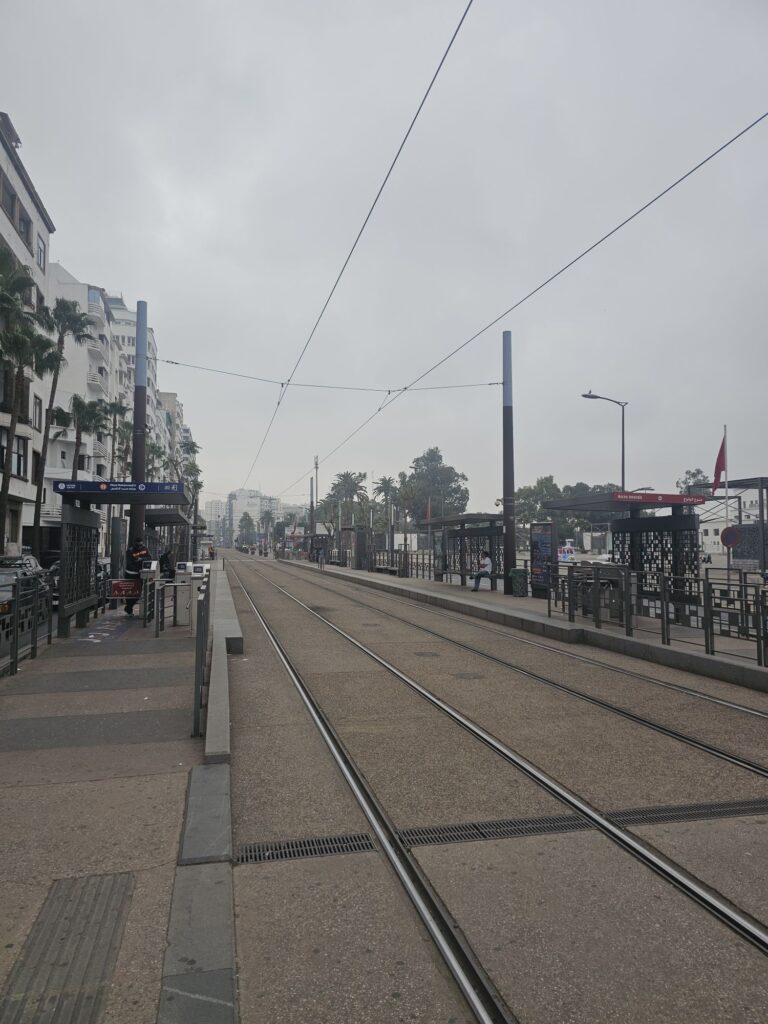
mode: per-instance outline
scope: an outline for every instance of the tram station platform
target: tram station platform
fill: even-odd
[[[547,600],[530,597],[514,597],[490,589],[487,579],[481,582],[481,589],[475,593],[467,586],[418,578],[403,578],[326,565],[322,572],[343,578],[366,587],[532,633],[553,641],[569,644],[584,644],[684,671],[688,671],[743,686],[768,692],[768,668],[757,666],[755,643],[731,637],[716,636],[716,655],[706,655],[703,631],[677,625],[671,626],[671,645],[662,643],[659,620],[637,616],[633,617],[634,635],[628,637],[619,622],[604,617],[601,628],[596,628],[591,617],[577,612],[575,623],[569,622],[567,613],[553,602],[548,615]],[[286,564],[314,573],[321,572],[316,564],[301,560],[286,560]]]
[[[153,629],[117,610],[111,611],[20,664],[18,674],[0,679],[0,908],[0,1020],[42,1020],[55,1007],[58,1021],[112,1024],[155,1024],[158,1010],[171,905],[190,770],[203,760],[202,740],[190,738],[194,675],[194,639],[187,628],[167,628],[156,640]]]

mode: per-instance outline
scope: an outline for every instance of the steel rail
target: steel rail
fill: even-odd
[[[657,686],[720,705],[736,711],[757,717],[768,719],[768,712],[763,711],[696,690],[692,688],[662,680],[642,673],[612,665],[599,659],[577,654],[537,641],[511,634],[465,615],[445,609],[439,609],[420,601],[420,610],[438,614],[463,623],[477,629],[497,635],[513,642],[537,648],[585,664],[591,665]],[[357,581],[332,572],[326,577],[360,589],[372,589]],[[413,606],[413,601],[377,590],[383,599],[407,606]],[[281,569],[298,568],[278,562]]]
[[[678,741],[761,777],[768,778],[768,767],[713,745],[615,704],[523,667],[432,629],[355,598],[355,603],[455,646],[525,677],[624,718],[636,724]],[[330,593],[339,593],[310,578],[313,585]]]
[[[768,928],[645,841],[623,829],[532,761],[515,751],[448,703],[440,698],[270,579],[255,568],[255,573],[270,585],[328,627],[374,661],[496,753],[570,808],[583,816],[598,830],[635,858],[697,903],[764,954],[768,954]]]
[[[316,701],[234,569],[235,577],[277,656],[287,673],[378,840],[389,862],[415,908],[479,1024],[518,1024],[517,1018],[512,1015],[447,909],[432,888],[427,878],[397,834],[395,826],[391,822],[324,713]]]

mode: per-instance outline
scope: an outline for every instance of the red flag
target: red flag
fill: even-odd
[[[724,437],[716,460],[714,474],[713,493],[717,491],[721,485],[721,479],[726,466],[725,443],[725,437]]]

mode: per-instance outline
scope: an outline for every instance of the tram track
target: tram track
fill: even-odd
[[[352,792],[375,835],[385,856],[417,912],[479,1024],[518,1024],[518,1020],[507,1007],[447,908],[437,895],[420,866],[400,837],[397,828],[386,813],[360,770],[286,652],[274,631],[235,572],[235,576],[258,621]]]
[[[768,953],[768,928],[646,841],[627,831],[535,763],[511,748],[470,718],[392,664],[251,565],[251,570],[261,579],[365,655],[440,712],[568,808],[588,821],[590,825],[639,862],[679,890],[764,954]],[[233,575],[260,621],[267,628],[249,592],[233,567]]]
[[[624,677],[635,679],[644,683],[717,705],[758,718],[768,719],[768,712],[706,693],[701,691],[626,668],[617,666],[605,661],[511,633],[457,612],[418,603],[418,611],[430,612],[480,631],[498,636],[513,643],[543,651],[581,664],[593,666]],[[317,582],[304,569],[297,569],[295,573],[289,572],[296,567],[276,560],[269,565],[290,573],[296,579],[305,579],[330,592],[339,593],[331,588]],[[384,600],[413,609],[414,601],[376,590],[376,594]],[[329,573],[325,578],[369,593],[369,588],[356,581],[334,575]],[[365,605],[371,609],[388,614],[376,606],[360,601],[360,605]],[[411,625],[418,626],[409,619]]]
[[[677,741],[763,778],[768,778],[768,767],[675,729],[655,720],[639,714],[621,706],[536,672],[447,635],[361,600],[354,598],[357,604],[454,646],[526,678],[623,718],[640,726]],[[329,593],[338,594],[336,590],[311,578],[289,574],[293,579],[302,580]],[[544,649],[551,650],[545,644]],[[507,635],[493,630],[503,636]]]

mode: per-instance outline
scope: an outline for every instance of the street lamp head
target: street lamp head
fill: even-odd
[[[601,396],[598,396],[592,393],[591,390],[586,393],[582,393],[581,397],[589,399],[597,399]]]

